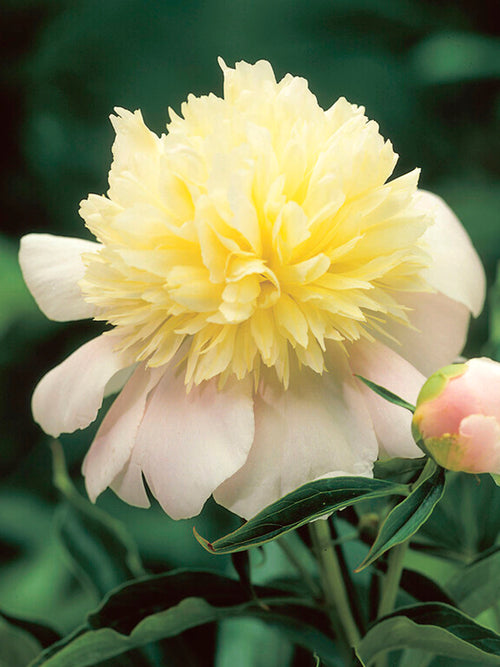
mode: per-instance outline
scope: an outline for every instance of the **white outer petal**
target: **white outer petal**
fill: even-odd
[[[434,194],[424,191],[419,191],[417,197],[417,207],[431,213],[436,222],[428,228],[423,237],[434,260],[432,265],[422,274],[430,284],[440,292],[466,306],[476,318],[481,311],[484,303],[486,284],[484,269],[467,233],[453,212],[441,198]]]
[[[381,343],[377,342],[360,341],[349,347],[349,363],[354,373],[362,376],[386,388],[411,403],[415,404],[419,392],[426,379],[418,370],[393,351]],[[378,395],[358,379],[360,392],[361,392],[370,413],[381,450],[390,457],[418,458],[424,454],[416,445],[411,434],[411,413],[406,409],[393,405]]]
[[[69,433],[87,427],[96,417],[102,402],[106,386],[113,375],[128,365],[128,361],[114,351],[116,344],[116,337],[108,334],[103,334],[80,347],[64,361],[45,375],[40,381],[35,389],[32,400],[32,409],[35,421],[39,423],[43,430],[54,437],[58,437],[63,432]]]
[[[394,322],[385,323],[383,329],[398,341],[383,338],[383,342],[405,359],[426,376],[430,375],[439,368],[455,361],[465,345],[470,317],[468,307],[439,293],[399,293],[396,298],[399,303],[410,308],[409,318],[414,328]]]
[[[129,471],[123,470],[131,457],[140,423],[143,417],[149,392],[155,387],[164,372],[162,368],[148,369],[144,364],[140,364],[114,402],[101,425],[83,463],[82,471],[85,477],[87,492],[92,501],[116,480],[116,489],[119,495],[127,495],[127,501],[140,506],[148,506],[149,502],[145,493],[140,472],[133,468]]]
[[[84,277],[85,268],[81,258],[82,253],[96,252],[101,246],[97,243],[81,239],[42,234],[29,234],[21,238],[19,260],[24,279],[29,289],[43,313],[50,319],[57,321],[66,321],[90,318],[95,314],[95,306],[86,302],[83,298],[78,282]]]
[[[174,519],[185,518],[198,514],[214,489],[244,464],[254,438],[254,422],[251,380],[229,380],[222,389],[217,389],[217,380],[207,381],[195,387],[187,395],[183,373],[176,373],[175,365],[170,363],[169,368],[156,388],[152,393],[137,436],[134,458],[140,465],[152,492],[167,513]]]
[[[331,372],[320,375],[306,368],[294,374],[287,392],[274,377],[261,386],[255,398],[255,440],[245,465],[215,491],[214,496],[217,502],[245,518],[249,518],[274,501],[303,484],[323,476],[333,476],[344,474],[371,476],[373,463],[378,454],[378,445],[369,414],[345,358],[340,353],[336,359],[330,359]]]

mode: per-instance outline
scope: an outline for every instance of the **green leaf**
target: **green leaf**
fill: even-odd
[[[52,447],[55,485],[62,494],[66,501],[57,514],[57,527],[59,536],[79,575],[90,586],[95,588],[100,597],[123,582],[144,574],[138,551],[124,526],[81,496],[74,487],[67,473],[62,448],[56,441]]]
[[[442,602],[456,607],[456,599],[429,577],[419,572],[405,567],[403,570],[400,581],[400,588],[410,595],[418,602]]]
[[[321,479],[302,486],[267,507],[235,531],[211,543],[194,531],[195,536],[202,546],[212,553],[223,554],[235,552],[266,543],[317,518],[327,515],[363,500],[373,499],[389,495],[404,495],[408,493],[408,486],[386,481],[360,477],[334,477],[336,478]]]
[[[404,608],[382,620],[372,627],[356,647],[357,653],[362,661],[369,665],[378,655],[391,651],[410,648],[421,649],[435,654],[463,660],[476,660],[482,665],[500,665],[500,636],[488,629],[478,624],[469,617],[448,605],[437,603],[432,603]]]
[[[418,485],[407,498],[397,505],[389,514],[381,526],[377,537],[368,554],[356,571],[360,571],[372,563],[389,549],[409,539],[430,516],[435,506],[443,495],[445,478],[444,470],[436,467],[433,463],[429,462],[429,469],[434,471],[422,481]]]
[[[374,477],[378,479],[382,479],[399,482],[408,483],[420,475],[427,461],[427,457],[423,456],[422,457],[409,459],[396,457],[387,459],[383,459],[375,461],[374,466]]]
[[[230,618],[260,618],[267,624],[278,629],[294,642],[312,652],[316,651],[325,665],[340,667],[334,643],[327,635],[328,623],[326,616],[306,602],[280,590],[256,586],[255,591],[261,602],[250,600],[246,590],[239,582],[215,573],[180,570],[162,575],[146,577],[121,587],[112,593],[94,613],[89,616],[87,625],[48,649],[32,663],[31,667],[84,667],[158,640],[175,636],[190,628]]]
[[[359,379],[371,389],[380,396],[386,400],[398,406],[406,409],[413,413],[415,412],[416,407],[412,404],[406,401],[389,390],[383,387],[360,375],[355,375]]]
[[[479,559],[462,569],[447,582],[446,589],[464,611],[471,616],[475,617],[497,604],[500,598],[500,548],[496,548],[493,552]]]
[[[145,576],[121,586],[107,596],[97,610],[89,615],[88,623],[92,628],[111,627],[120,632],[128,634],[144,617],[162,609],[166,609],[178,604],[187,597],[202,597],[211,605],[221,607],[240,605],[251,601],[251,595],[245,586],[236,580],[211,571],[179,569],[164,574]],[[256,586],[254,590],[259,597],[292,597],[289,593],[276,588]]]
[[[54,630],[50,626],[37,622],[12,616],[0,610],[0,617],[2,618],[12,626],[16,627],[32,636],[40,645],[42,648],[46,648],[60,639],[60,635]]]
[[[311,625],[297,621],[285,614],[276,612],[270,607],[270,611],[266,612],[260,609],[253,603],[233,608],[214,608],[203,599],[190,597],[184,600],[175,607],[146,617],[135,627],[129,635],[123,635],[110,628],[90,630],[74,636],[65,646],[60,646],[55,653],[42,655],[31,663],[29,667],[86,667],[155,641],[179,635],[186,630],[208,623],[236,617],[255,617],[264,620],[267,625],[278,628],[295,643],[318,655],[326,667],[341,667],[342,663],[337,658],[335,646],[331,639]],[[270,606],[273,601],[266,601]]]
[[[0,619],[0,667],[24,667],[40,653],[41,647],[39,643],[29,634],[21,629],[11,625],[4,620]]]

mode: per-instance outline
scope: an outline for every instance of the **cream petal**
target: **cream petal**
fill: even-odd
[[[262,383],[255,397],[255,440],[245,465],[215,491],[214,496],[217,502],[245,518],[250,518],[266,506],[301,485],[319,477],[349,474],[371,476],[373,463],[377,456],[378,445],[369,414],[344,356],[340,354],[334,359],[328,359],[332,372],[319,375],[306,368],[292,376],[289,388],[285,392],[278,381],[271,378]]]
[[[349,347],[349,362],[353,372],[366,378],[386,388],[411,403],[415,404],[419,392],[426,379],[419,371],[388,347],[379,342],[360,341]],[[408,410],[395,406],[379,396],[358,379],[359,387],[371,416],[381,451],[389,457],[399,457],[416,458],[424,455],[415,443],[411,434],[411,414]]]
[[[80,347],[64,361],[45,375],[35,389],[32,400],[33,417],[47,434],[57,437],[63,432],[68,433],[85,428],[94,420],[101,405],[107,383],[113,375],[129,364],[123,356],[115,352],[116,337],[108,334],[103,334]]]
[[[468,307],[439,293],[400,293],[397,297],[398,302],[410,308],[408,315],[413,328],[392,321],[384,326],[384,330],[398,342],[385,338],[383,342],[390,347],[427,377],[441,367],[455,361],[465,345],[470,317]]]
[[[430,268],[425,271],[423,275],[432,286],[440,292],[466,306],[474,316],[478,316],[482,309],[485,297],[486,283],[484,269],[467,233],[453,212],[441,198],[429,192],[419,191],[417,197],[417,206],[423,210],[431,212],[435,219],[435,223],[428,228],[423,237],[428,246],[434,261]]]
[[[137,437],[136,454],[151,491],[168,514],[175,519],[193,516],[199,513],[207,499],[218,485],[230,476],[244,464],[254,437],[254,424],[251,381],[229,380],[222,389],[218,389],[216,380],[207,381],[187,392],[183,376],[172,363],[152,394]]]
[[[149,392],[157,385],[163,373],[163,369],[149,369],[144,364],[140,364],[114,402],[103,421],[85,458],[82,468],[89,497],[93,501],[123,472],[123,476],[116,481],[116,488],[128,497],[143,499],[145,494],[141,477],[137,475],[133,467],[129,470],[124,470],[131,456],[140,424],[143,417]]]
[[[84,301],[78,282],[83,278],[85,268],[81,258],[82,253],[95,252],[102,246],[96,243],[81,239],[42,234],[28,234],[21,239],[19,260],[25,282],[43,313],[50,319],[57,321],[68,321],[93,317],[96,307]]]

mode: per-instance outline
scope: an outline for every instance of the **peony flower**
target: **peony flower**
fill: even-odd
[[[486,358],[470,359],[462,364],[451,365],[439,370],[430,377],[423,386],[418,398],[412,426],[416,440],[422,442],[423,446],[442,468],[472,473],[485,473],[500,474],[500,364]]]
[[[22,240],[20,260],[26,282],[42,310],[55,321],[92,317],[112,325],[110,330],[84,345],[40,381],[33,396],[34,419],[52,436],[84,428],[95,419],[105,394],[119,391],[82,465],[91,500],[109,486],[126,502],[145,508],[149,503],[143,480],[168,514],[176,518],[196,515],[211,494],[219,503],[246,518],[305,482],[321,476],[345,474],[369,475],[380,450],[390,455],[419,456],[405,411],[386,404],[352,375],[358,373],[414,401],[427,373],[453,360],[464,344],[470,312],[477,316],[484,298],[484,271],[463,228],[445,203],[434,195],[417,190],[418,170],[389,180],[398,157],[362,108],[341,99],[324,112],[302,78],[288,75],[277,83],[269,62],[238,63],[233,70],[222,63],[225,96],[189,96],[179,115],[171,111],[167,134],[157,136],[146,127],[140,113],[117,109],[111,120],[116,132],[107,196],[89,195],[79,211],[97,242],[32,233]]]

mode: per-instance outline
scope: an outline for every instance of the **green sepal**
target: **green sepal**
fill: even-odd
[[[449,380],[453,378],[464,374],[467,369],[467,366],[464,362],[460,364],[451,364],[441,368],[430,376],[423,385],[417,399],[417,408],[423,403],[431,400],[439,396],[446,386]]]
[[[498,474],[490,473],[490,475],[493,480],[497,486],[500,486],[500,474]]]

